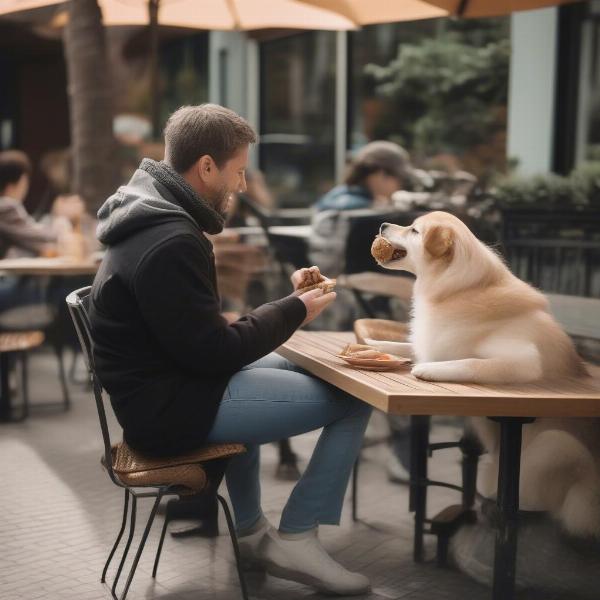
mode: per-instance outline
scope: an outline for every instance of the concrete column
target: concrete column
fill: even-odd
[[[514,13],[511,18],[511,56],[509,88],[507,153],[509,158],[518,160],[518,172],[525,175],[548,172],[551,168],[554,128],[558,12],[556,8]]]

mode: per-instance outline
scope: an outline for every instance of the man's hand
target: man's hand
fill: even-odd
[[[305,325],[313,320],[330,304],[336,299],[336,292],[331,292],[324,294],[321,289],[315,289],[297,296],[305,304],[307,315],[301,326]]]
[[[297,290],[301,287],[306,287],[325,281],[326,278],[321,274],[317,266],[313,266],[308,268],[303,268],[296,271],[291,275],[291,281],[295,292]]]

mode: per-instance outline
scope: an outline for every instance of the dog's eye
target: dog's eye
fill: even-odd
[[[413,227],[411,227],[411,233],[418,234],[419,232]]]

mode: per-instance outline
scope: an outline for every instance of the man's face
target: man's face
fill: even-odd
[[[245,171],[247,167],[249,147],[246,146],[238,150],[236,154],[219,168],[215,164],[216,170],[212,177],[209,188],[205,194],[206,198],[217,212],[225,217],[227,213],[233,194],[240,193],[246,191]]]

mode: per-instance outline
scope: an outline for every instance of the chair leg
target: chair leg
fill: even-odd
[[[150,531],[160,503],[163,495],[162,492],[159,492],[154,503],[139,545],[131,567],[125,587],[121,596],[121,600],[125,600],[127,594],[136,570]]]
[[[64,362],[64,357],[63,346],[59,344],[55,344],[54,349],[57,359],[59,370],[59,376],[62,390],[63,394],[64,404],[65,411],[69,410],[71,406],[70,396],[68,387],[66,374]]]
[[[164,522],[158,546],[154,564],[152,573],[152,577],[155,578],[156,576],[159,562],[168,525],[169,520],[165,514]]]
[[[460,445],[462,453],[462,470],[463,488],[462,503],[465,508],[472,508],[475,502],[476,495],[478,464],[480,455],[482,454],[482,447],[478,440],[472,432],[465,431]]]
[[[360,460],[360,454],[356,460],[353,467],[352,478],[352,520],[356,522],[358,519],[357,513],[358,503],[358,480]]]
[[[363,312],[369,318],[375,318],[376,315],[369,303],[364,297],[360,291],[352,288],[352,292],[356,301],[360,308]]]
[[[2,352],[0,355],[0,421],[5,422],[11,421],[12,412],[11,409],[11,403],[8,369],[9,369],[9,362],[7,357],[7,353]]]
[[[248,593],[245,578],[241,566],[241,562],[236,532],[228,505],[224,498],[217,494],[217,498],[221,504],[225,515],[233,548],[242,595],[243,600],[248,600]]]
[[[121,527],[111,551],[105,564],[102,574],[101,579],[101,583],[105,583],[106,575],[108,568],[122,537],[126,524],[128,511],[129,499],[129,490],[125,488],[124,502],[123,515]]]
[[[27,352],[20,352],[21,372],[21,390],[23,406],[23,419],[26,419],[29,415],[29,409],[30,405],[29,400],[28,369],[28,357]]]
[[[111,593],[114,600],[119,600],[115,592],[117,585],[119,579],[126,559],[131,545],[135,529],[137,509],[137,498],[132,494],[132,503],[130,527],[128,539],[112,586]]]
[[[427,493],[427,454],[429,439],[430,418],[426,416],[411,416],[411,479],[409,501],[409,510],[415,513],[414,521],[415,525],[414,535],[413,558],[414,562],[424,562],[424,541]]]
[[[71,362],[71,366],[69,368],[69,372],[68,377],[70,382],[74,384],[77,383],[76,375],[77,373],[78,358],[79,354],[76,349],[73,349],[73,353]]]

